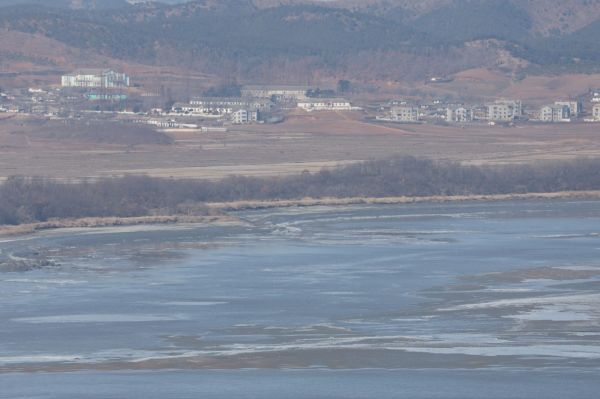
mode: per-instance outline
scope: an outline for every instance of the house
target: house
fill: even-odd
[[[488,120],[493,121],[512,121],[519,118],[522,114],[522,106],[521,101],[515,100],[498,100],[494,102],[486,105],[488,111],[487,114]]]
[[[474,112],[472,108],[461,106],[456,107],[448,107],[446,110],[446,120],[449,122],[456,122],[460,123],[467,122],[472,122],[474,118]]]
[[[61,87],[68,87],[91,88],[113,88],[128,87],[130,83],[129,80],[129,76],[123,73],[119,73],[109,69],[79,69],[70,74],[64,75],[61,78]]]
[[[548,105],[541,108],[540,113],[540,120],[544,122],[570,122],[570,109],[569,105],[557,105],[556,103],[553,105]]]
[[[306,92],[314,88],[307,86],[278,85],[247,85],[242,87],[241,91],[242,97],[270,98],[274,98],[278,101],[294,101],[307,99]]]
[[[576,101],[572,101],[568,100],[570,101],[557,101],[553,104],[556,106],[564,106],[568,107],[570,116],[573,117],[577,117],[581,114],[583,110],[583,106],[581,102]]]
[[[595,104],[593,107],[593,111],[592,113],[594,122],[595,121],[600,121],[600,104]]]
[[[349,101],[342,99],[310,99],[298,102],[298,107],[305,110],[309,112],[314,111],[330,110],[335,111],[347,111],[353,109]]]
[[[245,124],[259,121],[258,120],[258,111],[254,111],[243,109],[239,109],[231,114],[231,120],[233,124]]]
[[[419,122],[419,111],[418,107],[405,105],[403,106],[393,106],[390,111],[391,119],[392,121],[403,122]]]

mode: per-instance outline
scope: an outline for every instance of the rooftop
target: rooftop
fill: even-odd
[[[111,71],[111,69],[93,68],[79,68],[81,69],[77,69],[73,72],[70,74],[77,75],[101,75],[105,73],[107,73]]]

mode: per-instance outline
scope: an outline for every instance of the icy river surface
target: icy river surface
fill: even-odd
[[[541,201],[533,201],[282,208],[237,213],[242,222],[209,226],[190,225],[58,230],[0,240],[0,327],[0,398],[458,398],[597,398],[600,391],[600,201]]]

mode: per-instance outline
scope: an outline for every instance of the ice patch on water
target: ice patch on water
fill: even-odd
[[[600,294],[577,294],[573,295],[552,296],[509,299],[478,303],[464,304],[446,308],[440,308],[439,311],[451,311],[472,310],[498,308],[509,307],[517,307],[558,304],[569,305],[586,304],[593,303],[596,305],[600,304]]]
[[[73,285],[86,283],[87,281],[83,280],[61,279],[36,279],[16,278],[11,279],[6,279],[1,281],[13,283],[20,283],[31,284],[29,283],[38,284],[42,284],[47,283],[45,284],[68,285]]]
[[[525,312],[520,313],[516,315],[505,316],[503,317],[526,321],[560,321],[564,322],[575,321],[588,321],[596,319],[593,314],[596,310],[596,307],[585,305],[572,305],[568,306],[552,305],[547,305],[540,308]]]
[[[533,292],[534,290],[530,288],[487,288],[483,291],[489,292],[506,293],[518,293]]]
[[[226,304],[229,302],[215,301],[170,301],[172,302],[168,302],[156,303],[161,305],[178,306],[213,306]]]
[[[552,357],[573,358],[596,359],[600,358],[600,347],[595,346],[577,345],[535,345],[517,346],[496,346],[474,347],[441,347],[437,348],[431,347],[406,347],[402,349],[411,352],[416,352],[438,354],[470,355],[475,356],[507,356],[530,357]]]
[[[43,363],[66,362],[71,362],[75,361],[79,359],[79,357],[75,355],[67,355],[45,354],[41,354],[37,355],[27,355],[5,356],[0,356],[0,364],[12,364],[35,363]]]
[[[184,315],[167,315],[145,314],[77,314],[73,315],[62,315],[48,316],[30,317],[14,318],[12,321],[36,324],[63,323],[119,323],[142,322],[169,321],[187,320],[189,318]]]

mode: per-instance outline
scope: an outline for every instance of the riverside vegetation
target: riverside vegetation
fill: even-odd
[[[369,161],[332,169],[324,169],[316,173],[305,172],[285,177],[253,177],[231,176],[218,181],[165,179],[142,176],[129,176],[71,183],[59,182],[42,178],[12,177],[0,185],[0,225],[13,225],[44,222],[51,220],[97,217],[130,217],[180,215],[209,215],[213,210],[204,204],[217,202],[299,200],[306,198],[359,198],[456,196],[538,193],[552,193],[570,191],[600,190],[600,160],[586,159],[503,166],[470,166],[452,162],[409,157],[394,157],[385,160]]]

